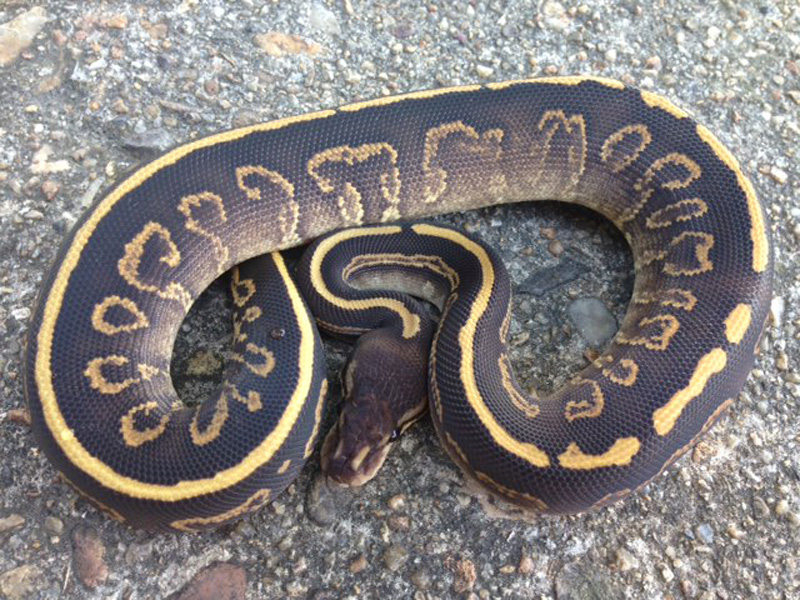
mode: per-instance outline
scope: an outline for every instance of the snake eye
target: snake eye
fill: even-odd
[[[401,428],[396,428],[391,432],[390,436],[389,441],[392,442],[397,440],[400,436],[402,432]]]

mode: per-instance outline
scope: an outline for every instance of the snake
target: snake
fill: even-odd
[[[346,408],[322,454],[333,478],[358,483],[368,475],[400,432],[428,406],[441,445],[465,474],[495,495],[532,511],[567,515],[607,505],[646,485],[695,442],[735,400],[751,370],[768,315],[774,260],[768,216],[738,161],[711,131],[665,97],[603,77],[568,76],[460,86],[389,96],[239,128],[192,140],[131,171],[98,198],[72,228],[42,286],[27,338],[24,379],[32,430],[40,448],[65,480],[107,513],[133,527],[190,531],[216,527],[252,512],[282,493],[314,453],[326,412],[327,378],[319,327],[360,341],[344,372],[345,392],[359,403],[373,397],[383,407],[356,412]],[[582,205],[601,214],[622,232],[633,255],[635,281],[627,312],[610,344],[561,388],[542,398],[520,387],[508,357],[511,281],[496,253],[468,234],[429,222],[434,215],[531,200],[555,200]],[[169,372],[173,343],[193,302],[214,279],[230,271],[233,341],[218,389],[194,407],[183,403],[174,390]],[[314,241],[295,270],[280,252]],[[393,401],[402,402],[401,418],[384,414]],[[309,305],[330,309],[312,316]],[[406,373],[421,370],[422,383]]]

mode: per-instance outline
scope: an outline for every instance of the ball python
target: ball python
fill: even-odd
[[[749,373],[768,311],[773,263],[767,215],[736,159],[709,130],[665,98],[609,79],[589,77],[556,77],[439,89],[377,99],[227,131],[183,144],[127,175],[78,220],[44,282],[26,345],[25,388],[34,434],[42,450],[65,479],[102,509],[133,526],[187,531],[217,526],[257,509],[287,487],[313,452],[325,409],[326,381],[319,334],[280,251],[352,226],[371,226],[365,233],[346,234],[367,258],[346,257],[344,280],[370,280],[371,267],[403,272],[402,262],[428,263],[405,271],[411,277],[423,271],[445,295],[443,323],[434,335],[427,389],[433,421],[442,445],[463,471],[494,493],[514,503],[542,512],[573,513],[613,502],[650,481],[694,442],[734,400]],[[545,399],[528,395],[517,384],[507,358],[509,282],[498,267],[497,256],[466,235],[428,224],[395,225],[391,223],[503,203],[541,199],[578,203],[600,212],[622,231],[633,252],[636,279],[628,311],[611,346],[566,385]],[[169,370],[173,341],[192,302],[212,280],[232,268],[233,346],[219,389],[195,409],[182,405],[172,386]],[[400,318],[399,335],[408,339],[423,330],[390,286],[386,294],[370,290],[370,299],[341,300],[340,311],[388,310]],[[340,301],[312,268],[312,288]],[[391,238],[388,251],[376,245],[378,238]],[[336,234],[315,247],[333,246]],[[412,247],[393,247],[404,236]]]

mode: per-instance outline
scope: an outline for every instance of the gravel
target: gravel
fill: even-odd
[[[251,598],[569,598],[799,598],[800,594],[800,269],[794,257],[800,241],[800,10],[796,2],[603,0],[581,4],[524,1],[412,2],[221,0],[67,2],[0,2],[0,408],[0,598],[153,598],[165,596]],[[381,474],[362,491],[330,491],[318,479],[318,456],[313,457],[299,479],[275,502],[240,523],[199,535],[154,535],[127,529],[104,516],[59,480],[35,445],[25,420],[21,370],[25,334],[40,282],[64,235],[104,186],[169,145],[227,128],[393,93],[459,84],[574,72],[601,75],[667,95],[713,129],[739,159],[767,205],[776,244],[776,284],[773,317],[753,373],[729,415],[704,438],[703,445],[624,503],[590,514],[566,518],[533,517],[509,511],[470,486],[440,448],[427,421],[402,437]],[[523,384],[547,393],[583,368],[608,327],[622,319],[632,287],[632,264],[623,239],[611,225],[586,210],[552,203],[499,207],[446,217],[439,221],[462,226],[494,245],[507,262],[517,292],[511,354]],[[213,387],[230,334],[222,285],[216,285],[198,302],[178,341],[173,372],[183,398],[201,397]],[[347,349],[335,341],[328,345],[331,368],[341,364]],[[591,309],[572,321],[567,307],[588,302]]]

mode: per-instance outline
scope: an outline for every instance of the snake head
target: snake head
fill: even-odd
[[[357,360],[351,360],[343,372],[344,399],[342,411],[336,424],[329,432],[323,445],[321,457],[322,467],[328,478],[337,484],[350,487],[361,486],[373,478],[381,468],[394,442],[399,435],[400,429],[392,413],[392,402],[397,400],[386,394],[385,383],[357,372]]]

